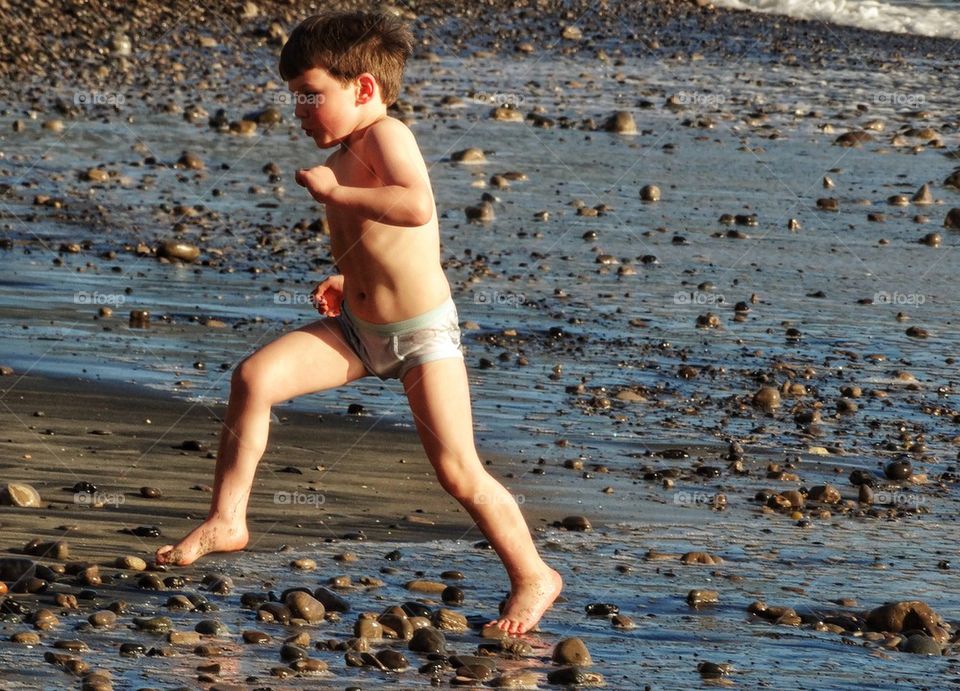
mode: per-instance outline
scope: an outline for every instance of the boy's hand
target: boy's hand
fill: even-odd
[[[335,317],[340,315],[343,295],[343,290],[344,278],[341,274],[327,278],[317,285],[311,297],[312,301],[320,314],[329,317]]]
[[[322,203],[327,203],[333,190],[338,187],[338,182],[331,168],[323,165],[321,165],[308,169],[300,169],[296,172],[295,179],[298,184],[306,188],[316,200]]]

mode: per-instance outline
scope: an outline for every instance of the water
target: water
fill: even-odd
[[[954,0],[731,0],[713,0],[717,7],[747,10],[826,22],[872,30],[951,38],[956,38],[960,33],[960,10]]]

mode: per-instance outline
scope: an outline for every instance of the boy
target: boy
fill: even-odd
[[[295,113],[308,137],[322,150],[340,145],[322,166],[297,171],[296,181],[325,206],[331,234],[331,250],[340,274],[323,280],[313,292],[313,301],[324,318],[280,337],[241,362],[233,374],[227,414],[220,436],[211,509],[207,519],[178,543],[158,549],[156,563],[186,565],[208,553],[240,550],[247,544],[246,509],[256,467],[266,447],[271,406],[294,397],[339,386],[371,374],[383,379],[398,378],[403,384],[422,444],[443,488],[464,506],[503,561],[511,582],[511,594],[496,625],[509,634],[523,634],[535,625],[563,588],[560,575],[541,560],[515,499],[486,471],[475,450],[467,376],[461,351],[457,312],[441,265],[438,221],[427,169],[410,129],[386,113],[399,94],[404,65],[414,42],[407,26],[388,16],[358,12],[317,15],[304,20],[294,31],[280,53],[280,73],[296,97]]]

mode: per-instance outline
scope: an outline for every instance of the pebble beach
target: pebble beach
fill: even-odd
[[[177,569],[153,564],[155,548],[180,537],[207,514],[218,433],[233,368],[247,353],[313,318],[308,294],[333,269],[323,211],[292,182],[295,169],[323,161],[300,133],[275,62],[288,31],[318,7],[252,1],[209,8],[179,2],[141,6],[37,3],[3,9],[0,121],[0,689],[39,688],[612,688],[949,688],[960,680],[960,606],[955,597],[960,434],[956,254],[960,238],[960,126],[954,40],[871,19],[870,28],[713,7],[709,2],[509,3],[401,3],[388,8],[411,22],[418,44],[393,114],[411,126],[429,167],[440,219],[444,266],[459,310],[481,457],[520,503],[539,548],[567,585],[536,631],[514,640],[487,628],[510,585],[495,556],[465,512],[441,491],[419,446],[400,386],[372,379],[277,406],[251,502],[249,548]]]

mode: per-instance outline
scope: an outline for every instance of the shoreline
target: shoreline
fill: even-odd
[[[221,405],[212,408],[132,385],[106,384],[14,374],[0,379],[0,423],[7,432],[1,439],[5,460],[0,466],[3,481],[30,483],[41,495],[42,508],[0,507],[4,552],[15,553],[34,537],[46,542],[67,541],[70,559],[96,559],[134,553],[150,561],[156,548],[185,534],[205,517],[209,504]],[[280,424],[273,420],[269,445],[258,469],[247,518],[251,539],[246,551],[265,552],[364,535],[364,539],[416,541],[483,538],[456,501],[442,493],[414,432],[386,428],[370,416],[319,416],[279,409]],[[549,500],[526,503],[523,509],[531,530],[576,511],[576,500],[558,491],[550,491],[528,474],[521,482]],[[480,452],[500,480],[515,462]],[[121,531],[157,527],[162,537],[138,537]],[[160,498],[141,497],[140,487],[159,489]]]

